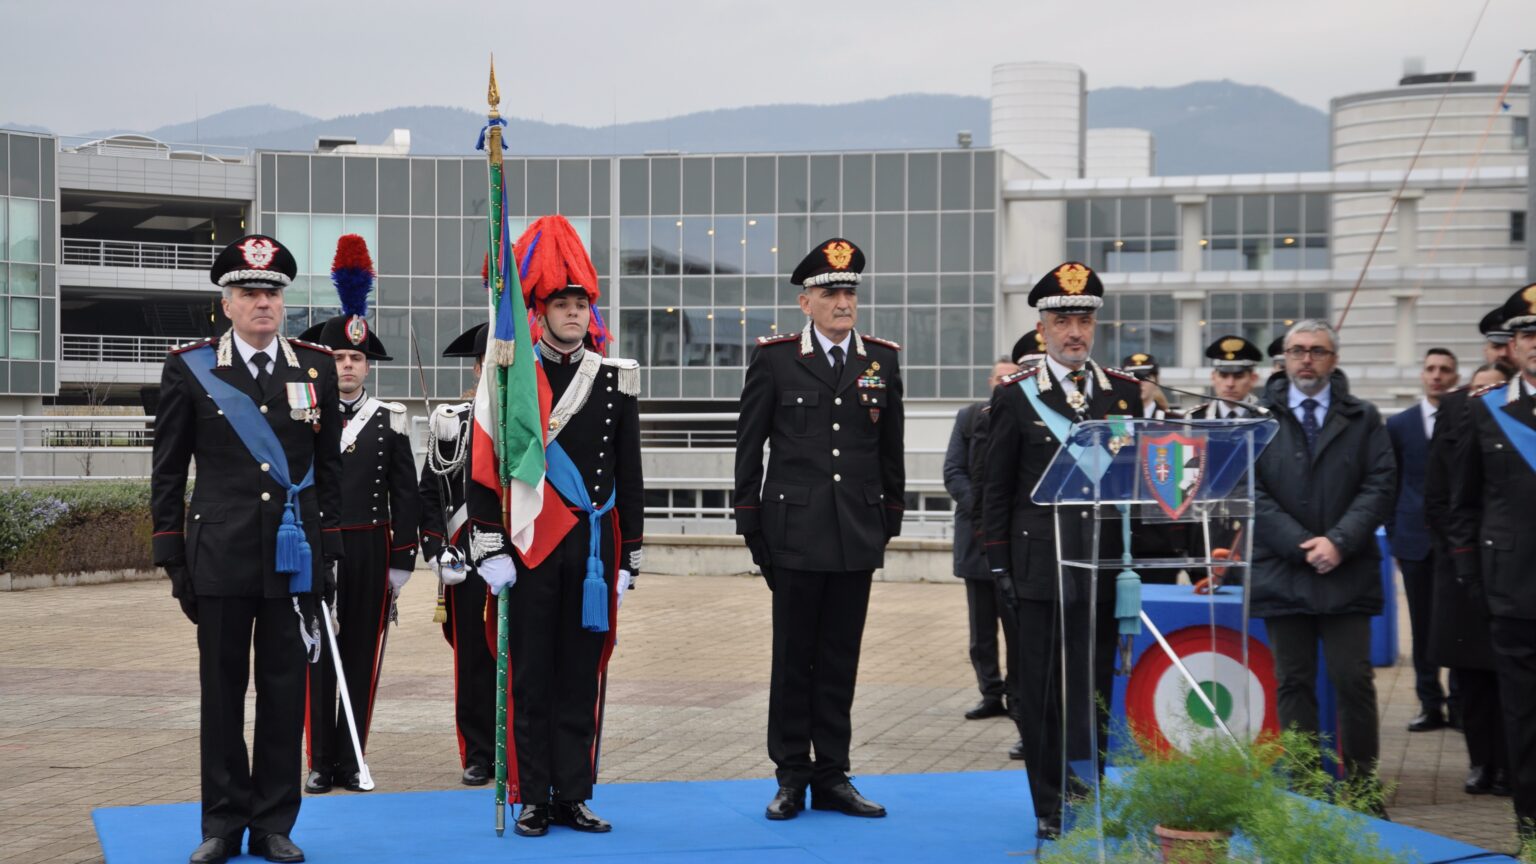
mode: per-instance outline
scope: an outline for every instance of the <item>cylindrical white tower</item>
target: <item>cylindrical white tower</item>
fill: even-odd
[[[1409,75],[1398,88],[1336,97],[1331,104],[1331,151],[1335,171],[1407,169],[1422,138],[1424,145],[1415,167],[1421,169],[1464,169],[1470,167],[1491,115],[1494,121],[1477,163],[1479,167],[1519,166],[1526,163],[1527,87],[1515,86],[1500,104],[1500,85],[1475,83],[1468,72],[1451,81],[1449,74]],[[1378,248],[1374,264],[1512,266],[1524,265],[1524,243],[1516,239],[1527,200],[1524,188],[1464,191],[1453,212],[1454,190],[1426,192],[1408,216],[1416,219],[1416,249],[1398,249],[1397,215]],[[1347,269],[1361,267],[1387,212],[1389,194],[1334,195],[1333,202],[1333,267]],[[1436,119],[1435,109],[1444,93],[1445,100]],[[1423,135],[1434,117],[1427,140]]]
[[[1071,64],[1036,62],[999,64],[992,69],[991,109],[991,142],[1050,178],[1063,179],[1083,177],[1085,154],[1086,81],[1083,69]]]

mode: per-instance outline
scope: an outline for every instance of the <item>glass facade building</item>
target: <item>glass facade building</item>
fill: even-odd
[[[52,395],[56,390],[58,330],[56,285],[58,216],[56,198],[55,167],[56,148],[53,138],[13,132],[0,134],[0,301],[0,392],[16,395]]]
[[[1329,195],[1295,193],[1247,195],[1210,195],[1204,206],[1201,268],[1210,271],[1328,269],[1329,265]],[[1113,273],[1172,272],[1180,269],[1180,232],[1178,206],[1172,196],[1077,199],[1067,201],[1067,258],[1084,262],[1094,269]]]
[[[868,262],[860,292],[860,330],[905,344],[904,369],[910,399],[979,397],[994,350],[998,188],[995,151],[939,151],[592,158],[509,158],[504,165],[513,235],[539,214],[567,215],[587,243],[605,290],[600,312],[618,339],[617,354],[641,361],[646,399],[695,401],[736,399],[757,337],[798,330],[805,322],[787,277],[816,241],[845,236],[863,248]],[[487,318],[480,272],[486,244],[486,169],[483,158],[378,157],[358,155],[264,153],[259,155],[259,225],[295,252],[301,276],[287,293],[289,334],[336,313],[336,298],[327,276],[337,236],[356,232],[369,240],[379,278],[370,318],[397,360],[376,365],[376,392],[387,399],[423,396],[411,359],[413,337],[421,349],[430,399],[453,398],[470,386],[468,367],[436,356],[454,335]]]

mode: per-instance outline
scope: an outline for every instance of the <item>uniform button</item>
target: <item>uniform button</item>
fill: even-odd
[[[260,496],[262,501],[269,501],[271,496],[270,497],[270,493],[264,492]]]
[[[593,491],[599,491],[600,487],[596,485],[593,486]]]
[[[598,455],[600,457],[598,458],[602,458],[605,454],[604,453],[600,451]]]
[[[264,414],[268,413],[268,408],[265,404],[259,407],[260,413]]]
[[[376,498],[378,498],[380,494],[381,493],[373,493],[373,497]]]
[[[270,469],[270,464],[265,462],[260,464],[260,469],[264,472],[268,472]]]
[[[840,474],[836,474],[832,475],[835,482],[840,482],[841,479]]]
[[[200,514],[195,514],[193,518],[194,518],[194,521],[199,520],[200,520]]]
[[[376,477],[375,482],[377,484],[381,483],[381,481],[378,477],[377,479]]]
[[[607,441],[609,440],[608,436],[604,435],[606,436],[602,436],[602,441],[606,442]]]
[[[797,404],[803,403],[803,397],[797,397]]]
[[[1080,514],[1080,518],[1085,519],[1089,518],[1088,517],[1088,513],[1085,511]]]
[[[832,451],[832,456],[836,457],[840,456],[840,450],[835,447]]]
[[[839,406],[843,403],[840,397],[836,397],[834,400],[834,404]]]
[[[609,386],[606,388],[607,392],[612,392],[613,390],[613,386]]]
[[[611,410],[613,407],[612,403],[607,403],[607,408]]]
[[[832,425],[833,431],[840,431],[840,424],[835,422]]]
[[[785,497],[783,493],[780,493],[778,496],[779,500],[784,500]]]
[[[599,475],[603,473],[601,468],[600,470],[600,468],[596,470],[596,474]]]
[[[224,412],[220,409],[216,411],[219,416],[224,416]]]
[[[611,418],[605,418],[605,425],[607,424],[611,424]]]
[[[1502,449],[1502,445],[1503,446],[1501,442],[1496,442],[1495,444],[1495,448],[1498,449]]]

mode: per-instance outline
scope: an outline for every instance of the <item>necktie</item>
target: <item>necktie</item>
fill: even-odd
[[[840,346],[834,346],[830,349],[830,353],[833,363],[834,377],[840,379],[844,369],[844,349]]]
[[[271,374],[267,367],[271,361],[271,357],[267,353],[258,351],[252,355],[251,360],[256,366],[258,371],[255,377],[259,390],[264,398],[270,395]]]
[[[1315,411],[1319,404],[1315,399],[1307,398],[1300,403],[1304,411],[1302,425],[1306,438],[1309,455],[1314,450],[1320,427]]]

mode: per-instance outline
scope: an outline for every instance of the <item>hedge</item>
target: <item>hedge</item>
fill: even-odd
[[[129,481],[15,488],[0,490],[0,570],[18,574],[47,574],[152,568],[150,494],[148,482]]]

